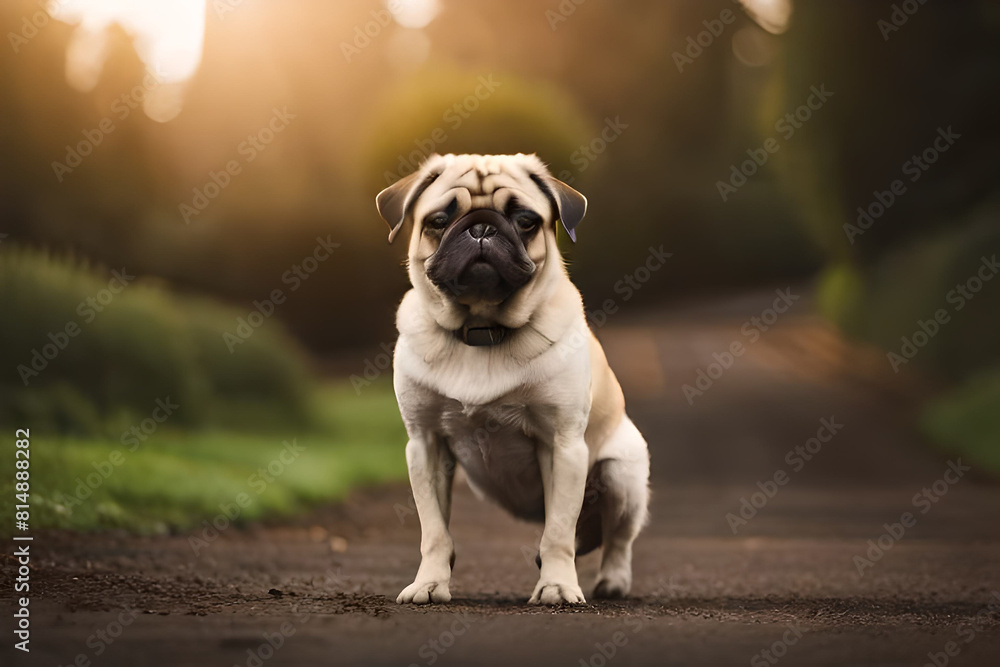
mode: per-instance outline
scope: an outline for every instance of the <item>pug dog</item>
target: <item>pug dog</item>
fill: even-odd
[[[390,243],[409,222],[410,229],[407,268],[412,287],[403,298],[397,312],[398,339],[394,353],[394,388],[409,440],[405,450],[411,486],[421,529],[421,561],[414,580],[399,593],[397,603],[448,603],[455,552],[449,525],[453,476],[459,465],[477,495],[491,499],[518,518],[544,523],[536,560],[541,573],[528,602],[532,604],[585,604],[574,558],[604,545],[594,593],[595,598],[620,598],[630,593],[632,544],[647,520],[649,457],[646,440],[626,414],[622,390],[587,322],[581,296],[570,280],[557,244],[557,220],[571,239],[587,208],[586,197],[552,176],[536,155],[446,155],[430,156],[419,169],[376,195],[377,210],[390,227]]]

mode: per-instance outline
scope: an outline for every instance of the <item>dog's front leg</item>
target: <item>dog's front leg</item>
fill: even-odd
[[[454,545],[448,529],[451,487],[455,464],[450,452],[435,436],[410,438],[406,448],[406,457],[412,491],[421,527],[421,562],[414,581],[398,595],[397,602],[423,604],[431,602],[449,603],[451,597],[449,587],[452,567],[454,560]]]
[[[545,522],[539,549],[541,561],[540,578],[529,601],[530,604],[585,603],[585,598],[579,585],[575,562],[575,550],[576,528],[583,501],[588,467],[588,450],[582,435],[572,437],[555,437],[552,445],[540,444],[538,456],[544,488],[545,510]]]

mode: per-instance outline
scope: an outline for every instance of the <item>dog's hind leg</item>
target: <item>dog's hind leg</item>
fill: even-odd
[[[629,594],[632,582],[632,544],[647,520],[649,492],[648,486],[649,462],[645,440],[626,416],[622,424],[612,438],[615,442],[609,443],[617,458],[601,460],[598,482],[600,493],[601,541],[603,545],[602,559],[594,592],[594,598],[620,598]]]
[[[602,543],[602,508],[604,484],[602,480],[604,466],[607,461],[597,461],[591,468],[588,475],[583,504],[576,528],[576,557],[583,556],[600,547]]]

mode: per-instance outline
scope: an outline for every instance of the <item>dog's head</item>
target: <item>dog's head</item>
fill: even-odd
[[[440,302],[449,326],[470,315],[512,325],[525,318],[526,292],[531,292],[534,284],[545,280],[547,266],[561,265],[556,239],[556,220],[560,221],[573,241],[576,227],[586,213],[586,197],[553,177],[535,155],[432,155],[417,171],[379,193],[376,200],[379,213],[390,226],[390,243],[407,221],[413,221],[408,254],[411,283],[427,297]]]

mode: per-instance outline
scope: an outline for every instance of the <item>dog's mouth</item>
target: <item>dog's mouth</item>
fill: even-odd
[[[426,271],[433,284],[460,303],[469,304],[484,302],[501,303],[530,281],[536,268],[526,251],[511,222],[503,215],[493,209],[477,209],[470,212],[451,225],[442,238],[438,249],[428,261]]]
[[[474,285],[479,286],[484,289],[495,289],[499,288],[503,280],[498,270],[484,258],[480,257],[469,264],[459,277],[458,283],[462,285]]]

